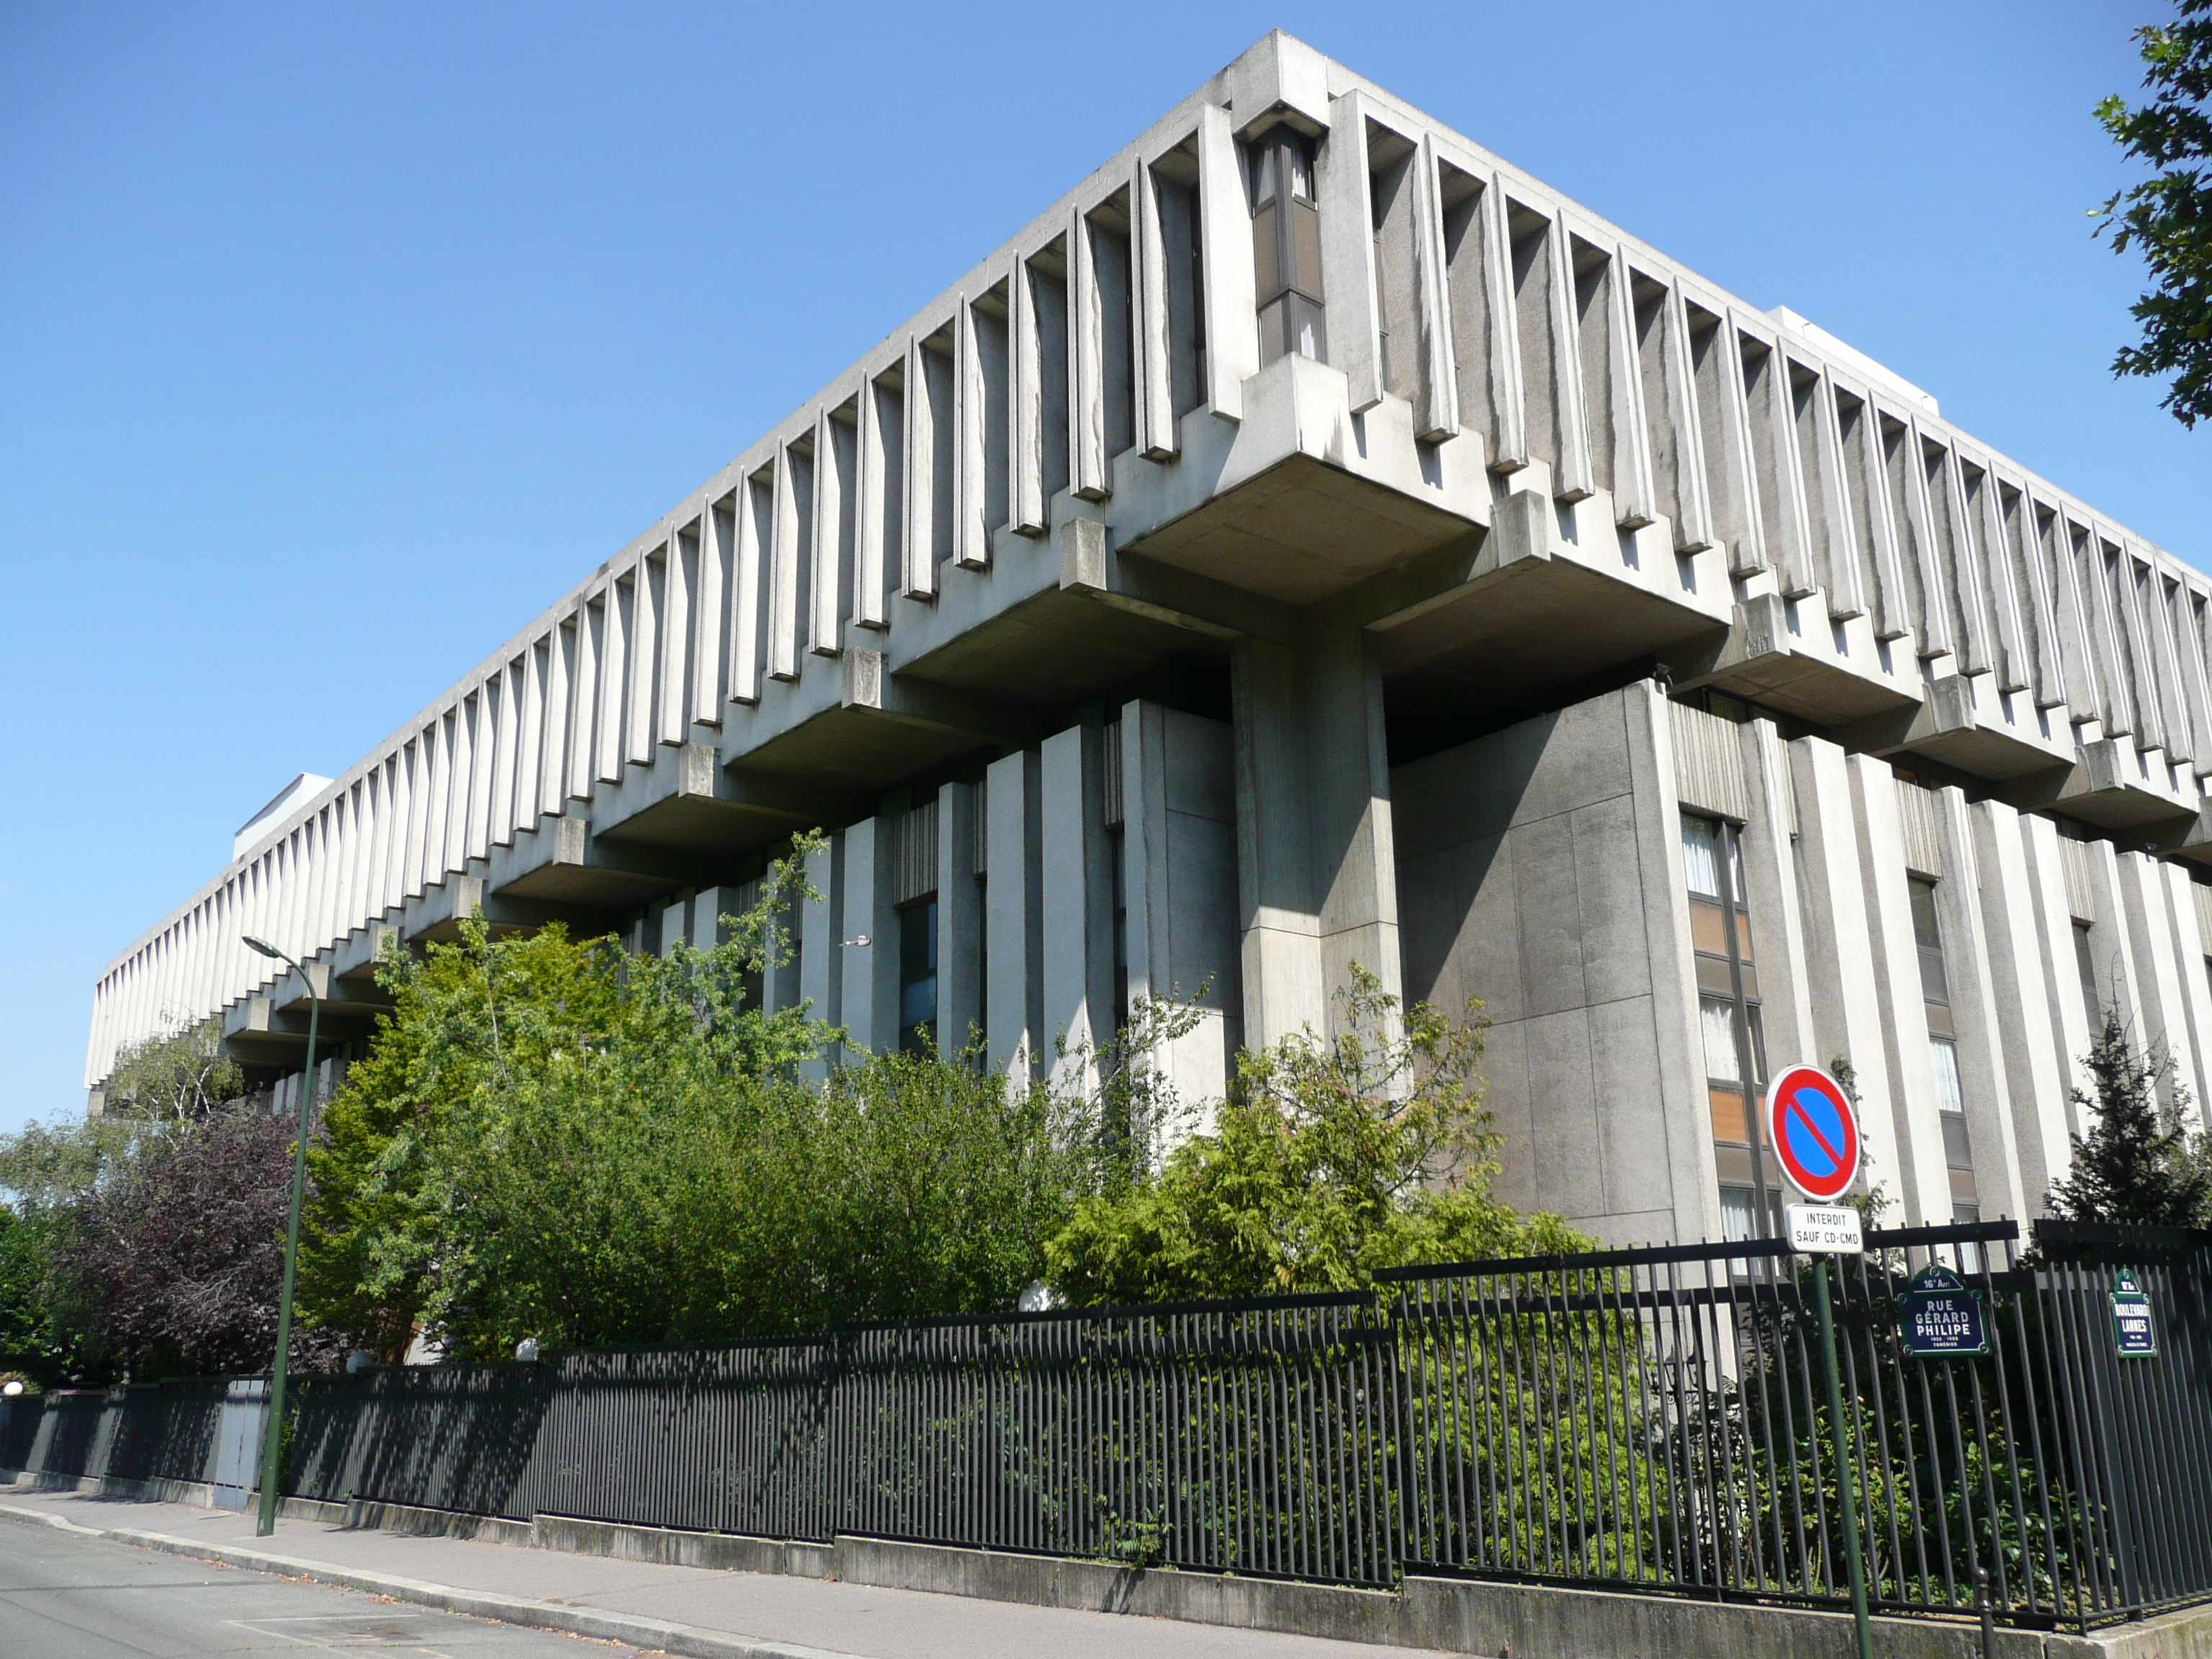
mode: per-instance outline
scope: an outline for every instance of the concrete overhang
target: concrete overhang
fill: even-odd
[[[519,836],[510,857],[491,860],[484,887],[487,904],[494,898],[508,903],[521,901],[558,908],[544,914],[591,913],[594,931],[612,923],[606,913],[629,910],[663,894],[687,886],[713,885],[732,878],[732,856],[599,834],[581,817],[564,816],[543,819],[527,836]]]
[[[252,1066],[295,1066],[303,1058],[309,1032],[310,1003],[301,975],[289,971],[263,990],[237,1000],[221,1012],[221,1031],[224,1050],[242,1064]],[[323,1053],[330,1052],[336,1045],[368,1036],[374,1030],[375,1018],[389,1004],[351,1001],[341,994],[325,997],[316,1023],[316,1035]],[[308,963],[319,991],[332,990],[326,963]]]
[[[1511,708],[1608,670],[1718,635],[1726,615],[1682,586],[1665,525],[1627,534],[1613,526],[1610,500],[1601,495],[1565,513],[1578,538],[1562,534],[1562,510],[1542,495],[1523,489],[1498,503],[1492,526],[1431,559],[1411,563],[1349,598],[1367,613],[1363,622],[1376,635],[1392,712],[1419,720],[1423,709],[1481,703]],[[1607,546],[1590,548],[1579,537],[1585,526]]]
[[[1888,757],[1914,754],[1978,778],[1999,782],[2044,775],[2055,787],[2058,774],[2075,765],[2076,752],[2069,726],[2062,726],[2057,737],[2045,735],[2043,720],[2022,696],[2004,697],[1996,690],[1993,675],[1946,675],[1926,682],[1921,702],[1838,726],[1830,735],[1850,747]]]
[[[2163,763],[2153,768],[2148,753],[2139,750],[2130,738],[2116,735],[2078,745],[2076,763],[2061,773],[2029,778],[2001,792],[2003,799],[2021,810],[2054,810],[2098,827],[2157,845],[2187,836],[2204,809],[2202,800],[2185,798],[2165,779]]]
[[[1755,594],[1738,604],[1726,631],[1686,647],[1661,653],[1680,688],[1709,687],[1827,727],[1911,709],[1921,702],[1919,683],[1905,685],[1873,660],[1864,662],[1836,645],[1823,604],[1815,597],[1795,606],[1775,593]],[[1803,615],[1817,611],[1820,619],[1815,627]]]
[[[1465,439],[1434,446],[1414,443],[1410,406],[1393,398],[1358,416],[1350,413],[1348,385],[1343,373],[1300,356],[1285,356],[1245,382],[1245,412],[1205,501],[1123,543],[1129,553],[1296,606],[1318,604],[1382,572],[1479,532],[1487,519],[1488,491],[1475,443]]]
[[[988,696],[912,672],[890,673],[880,652],[848,644],[842,654],[841,684],[836,702],[745,750],[738,764],[744,774],[785,777],[865,794],[981,746],[1015,747],[1039,739],[1050,730],[1047,715],[1022,698],[1023,686],[1001,683],[999,696]]]
[[[401,908],[400,931],[409,942],[450,942],[459,938],[463,922],[481,918],[492,937],[505,937],[560,921],[574,936],[584,936],[612,931],[612,918],[605,908],[543,901],[510,891],[494,891],[484,873],[450,874],[445,881],[428,886]]]

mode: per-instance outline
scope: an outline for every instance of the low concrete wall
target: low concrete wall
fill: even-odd
[[[243,1489],[243,1504],[233,1498],[240,1489],[219,1486],[210,1483],[165,1480],[143,1481],[116,1477],[71,1477],[0,1468],[0,1486],[24,1491],[73,1492],[110,1500],[172,1503],[229,1510],[252,1510],[258,1502],[258,1488]],[[349,1504],[295,1497],[280,1498],[277,1510],[282,1517],[325,1521],[337,1525],[346,1522]]]
[[[647,1562],[822,1578],[879,1587],[1512,1659],[1638,1659],[1740,1653],[1762,1659],[1853,1659],[1856,1644],[1849,1616],[1831,1612],[1501,1583],[1410,1577],[1396,1593],[845,1536],[830,1544],[629,1525],[541,1514],[530,1522],[356,1499],[343,1504],[287,1497],[280,1512],[345,1528],[453,1537]],[[2212,1659],[2212,1607],[2200,1607],[2083,1636],[1999,1628],[1995,1638],[1996,1659]],[[1886,1659],[1979,1659],[1979,1631],[1971,1622],[1933,1619],[1877,1619],[1875,1644]],[[198,1483],[79,1480],[12,1474],[18,1488],[82,1491],[105,1497],[208,1504]]]
[[[652,1528],[540,1514],[531,1524],[501,1521],[487,1531],[483,1516],[356,1501],[346,1507],[346,1525],[472,1537],[641,1561],[818,1577],[878,1587],[1513,1659],[1658,1659],[1658,1656],[1755,1655],[1759,1659],[1852,1659],[1856,1650],[1850,1618],[1830,1612],[1480,1581],[1409,1577],[1398,1592],[1157,1569],[842,1535],[832,1545]],[[1999,1628],[1995,1639],[1996,1659],[2212,1659],[2212,1608],[2199,1608],[2085,1637]],[[1969,1621],[1929,1619],[1877,1619],[1875,1644],[1885,1659],[1979,1659],[1979,1630]]]

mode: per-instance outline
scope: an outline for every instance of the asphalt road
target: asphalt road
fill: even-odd
[[[343,1651],[454,1659],[634,1659],[635,1649],[391,1603],[365,1594],[207,1564],[43,1527],[0,1522],[0,1659],[200,1659],[205,1656]]]

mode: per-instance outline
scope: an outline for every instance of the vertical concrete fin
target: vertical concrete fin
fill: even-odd
[[[1713,321],[1703,353],[1699,386],[1701,409],[1712,425],[1711,481],[1713,489],[1717,527],[1729,548],[1729,574],[1744,577],[1768,569],[1767,544],[1763,531],[1758,476],[1739,327],[1734,312],[1724,309]]]
[[[1969,520],[1975,560],[1984,571],[1993,621],[1998,690],[2008,694],[2031,690],[2033,677],[2014,560],[2010,556],[1998,477],[1984,459],[1977,468],[1979,477],[1968,490]]]
[[[1652,523],[1660,516],[1643,380],[1639,368],[1632,305],[1631,270],[1618,246],[1609,246],[1603,250],[1606,264],[1606,338],[1609,408],[1613,448],[1611,468],[1616,524],[1632,531]]]
[[[1987,673],[1996,665],[1990,626],[1991,612],[1981,559],[1977,556],[1960,456],[1954,446],[1946,443],[1938,449],[1931,489],[1939,497],[1937,540],[1944,553],[1945,573],[1959,626],[1958,660],[1960,672],[1971,674]]]
[[[1045,497],[1043,354],[1037,290],[1041,278],[1028,257],[1017,257],[1010,282],[1011,441],[1012,528],[1022,534],[1038,534],[1045,528],[1048,506]]]
[[[908,334],[904,349],[900,441],[901,465],[899,591],[908,598],[933,599],[936,586],[935,517],[935,447],[941,441],[930,395],[926,352],[918,335]]]
[[[1575,501],[1591,495],[1598,487],[1593,458],[1577,321],[1575,313],[1576,280],[1571,255],[1571,234],[1562,216],[1553,216],[1545,239],[1544,254],[1548,268],[1547,313],[1543,322],[1547,333],[1556,446],[1553,495],[1560,501]]]
[[[1736,322],[1747,397],[1747,413],[1765,557],[1774,568],[1783,596],[1793,599],[1809,594],[1817,585],[1813,574],[1802,469],[1799,462],[1792,386],[1793,368],[1784,344],[1763,329],[1740,317]]]
[[[1478,212],[1484,304],[1483,325],[1488,342],[1488,392],[1492,420],[1491,470],[1508,475],[1528,466],[1532,459],[1516,299],[1513,251],[1505,194],[1497,174],[1484,179]]]
[[[1800,418],[1801,458],[1818,500],[1810,510],[1815,516],[1816,541],[1824,550],[1820,579],[1826,592],[1828,615],[1834,621],[1851,620],[1865,614],[1868,605],[1860,546],[1834,386],[1826,374],[1818,374],[1807,391],[1808,404]]]
[[[765,489],[759,474],[741,476],[726,503],[727,520],[717,511],[718,533],[726,536],[730,554],[730,574],[727,591],[729,657],[726,694],[729,700],[751,705],[758,701],[761,685],[761,638],[765,596],[767,537],[763,533],[767,514],[764,502],[772,496],[772,485]]]
[[[986,390],[974,298],[963,295],[957,303],[953,407],[955,500],[953,556],[957,564],[969,568],[988,568],[990,562],[986,443],[987,440]]]
[[[1319,206],[1325,228],[1322,243],[1322,279],[1327,299],[1328,360],[1347,377],[1350,411],[1362,413],[1378,404],[1386,392],[1378,351],[1379,305],[1374,268],[1374,237],[1367,128],[1370,100],[1356,89],[1332,100],[1332,124],[1317,160]]]
[[[1925,447],[1917,420],[1908,418],[1892,442],[1892,476],[1897,489],[1908,569],[1917,600],[1918,651],[1923,659],[1957,653],[1956,639],[1940,551],[1937,548]]]
[[[1416,157],[1415,239],[1419,332],[1422,362],[1421,396],[1414,411],[1414,435],[1424,441],[1440,442],[1459,434],[1461,421],[1442,210],[1440,171],[1432,137],[1423,132]]]
[[[1676,483],[1675,545],[1682,552],[1701,552],[1714,544],[1715,532],[1698,387],[1692,359],[1687,314],[1678,279],[1667,284],[1660,302],[1661,356],[1666,395],[1663,405],[1673,425],[1672,447]]]
[[[890,470],[896,465],[897,436],[892,401],[899,395],[872,377],[863,375],[856,398],[853,491],[854,497],[851,619],[855,626],[878,629],[887,625],[885,573],[887,550],[885,514]]]
[[[1206,351],[1205,355],[1206,401],[1213,415],[1240,422],[1243,413],[1243,383],[1260,368],[1253,234],[1240,155],[1227,111],[1209,103],[1200,110],[1199,134],[1200,205]]]
[[[796,645],[800,584],[801,524],[793,456],[788,444],[777,446],[773,477],[774,495],[766,671],[771,678],[787,680],[796,678],[798,665]]]
[[[1140,156],[1133,165],[1130,180],[1133,290],[1136,344],[1137,447],[1146,458],[1157,460],[1171,459],[1180,448],[1170,356],[1170,276],[1158,191],[1161,186],[1150,162]]]
[[[691,710],[690,696],[695,629],[694,600],[698,573],[698,532],[696,522],[677,528],[665,547],[659,626],[660,671],[659,674],[657,738],[663,744],[682,744],[689,735]]]

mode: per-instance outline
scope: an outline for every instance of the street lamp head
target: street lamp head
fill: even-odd
[[[265,957],[280,960],[283,959],[283,955],[276,946],[256,936],[242,936],[243,942],[251,949]]]

